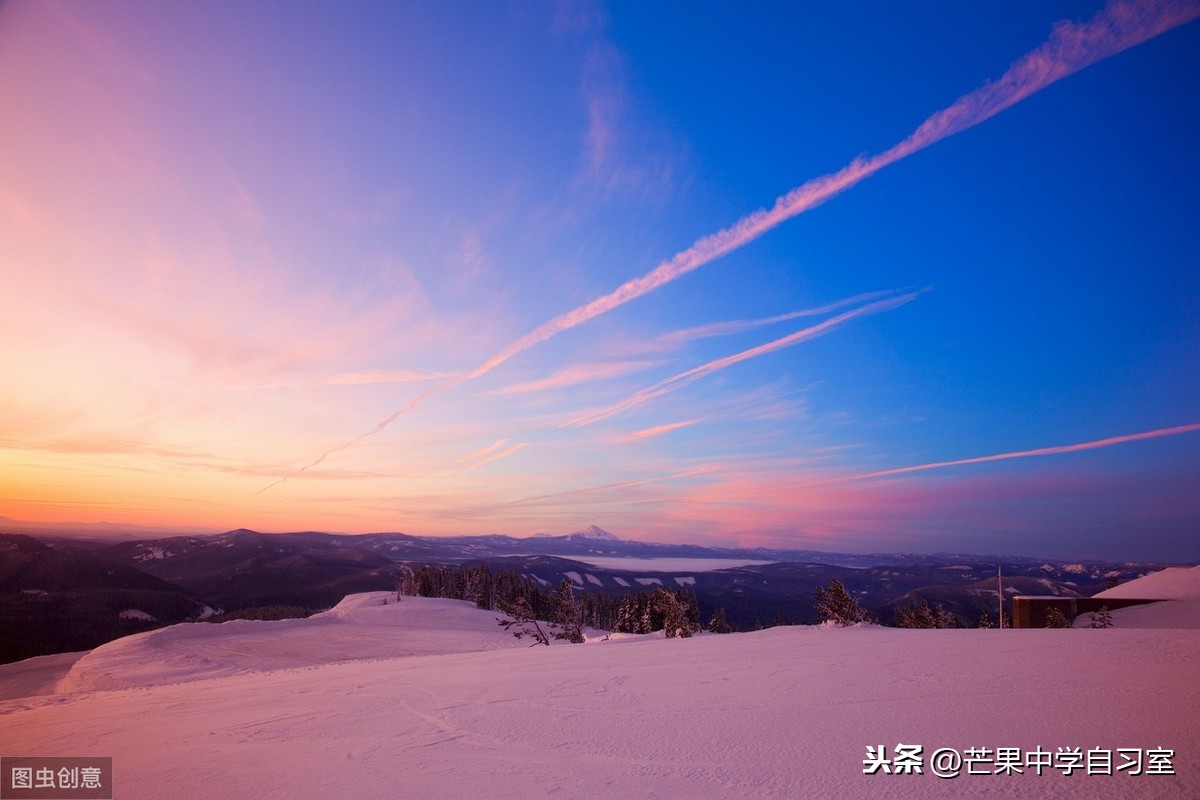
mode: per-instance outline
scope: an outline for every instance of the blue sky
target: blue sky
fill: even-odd
[[[1083,557],[1200,559],[1200,228],[1197,217],[1200,45],[1196,2],[897,4],[540,4],[9,3],[0,8],[0,134],[0,275],[9,288],[0,301],[0,515],[39,521],[108,521],[170,527],[408,531],[416,534],[569,532],[592,522],[629,538],[851,550],[950,550]],[[752,236],[753,215],[800,187]],[[705,238],[728,231],[722,253]]]

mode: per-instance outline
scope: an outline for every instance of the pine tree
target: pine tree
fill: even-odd
[[[619,599],[617,611],[616,630],[620,632],[629,633],[635,633],[636,617],[636,613],[635,602],[632,595],[626,594]]]
[[[731,633],[732,629],[726,618],[726,613],[724,607],[719,607],[714,613],[708,624],[708,630],[713,633]]]
[[[655,610],[649,596],[643,592],[637,595],[638,620],[636,633],[643,634],[649,633],[659,628],[655,624]],[[661,622],[661,614],[657,616]]]
[[[1070,627],[1070,622],[1062,611],[1057,608],[1050,608],[1045,615],[1045,628],[1066,628]]]
[[[818,616],[822,622],[828,621],[843,626],[869,621],[869,617],[859,604],[857,599],[851,596],[840,581],[831,578],[828,589],[819,586],[816,590],[817,602],[815,606]]]
[[[652,604],[654,608],[662,618],[662,627],[667,638],[689,638],[699,627],[694,625],[688,611],[688,604],[677,593],[665,588],[659,588],[653,593]]]
[[[990,621],[990,618],[987,612],[982,612],[978,623],[977,627],[981,629],[989,629],[993,627]]]
[[[564,579],[551,597],[551,620],[554,638],[574,643],[582,643],[586,640],[583,634],[584,618],[584,609],[581,603],[576,601],[572,584],[569,580]]]
[[[946,609],[939,603],[934,606],[934,614],[935,628],[943,629],[958,628],[958,620],[954,614]]]
[[[531,646],[535,646],[539,644],[549,646],[550,642],[548,636],[537,620],[527,598],[523,597],[513,601],[500,601],[497,605],[508,618],[497,618],[498,625],[511,632],[516,639],[521,639],[525,636],[531,636],[534,640]]]
[[[940,604],[930,607],[927,600],[922,599],[920,606],[897,609],[897,617],[900,627],[913,628],[945,629],[958,627],[958,619]]]
[[[1103,606],[1096,612],[1092,613],[1091,618],[1091,628],[1109,628],[1113,627],[1113,622],[1111,614],[1107,606]]]

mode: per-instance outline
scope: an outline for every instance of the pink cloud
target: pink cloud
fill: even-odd
[[[1049,447],[954,460],[935,462],[853,475],[817,482],[819,484],[852,482],[908,473],[1013,459],[1072,453],[1108,447],[1133,442],[1184,434],[1200,430],[1200,422],[1185,425],[1101,439],[1077,444]]]
[[[673,281],[750,242],[785,221],[818,206],[878,171],[940,140],[977,125],[1066,76],[1200,16],[1200,6],[1181,0],[1146,0],[1132,2],[1115,0],[1088,22],[1080,24],[1062,22],[1056,25],[1047,43],[1016,61],[1002,77],[964,96],[947,108],[933,114],[908,137],[878,156],[856,159],[839,171],[813,179],[777,199],[774,205],[746,216],[728,228],[705,237],[641,277],[630,280],[612,292],[554,318],[515,341],[462,378],[467,381],[486,374],[519,353]]]
[[[509,502],[509,506],[544,502],[553,500],[561,501],[565,498],[592,498],[596,495],[624,491],[643,485],[683,479],[707,474],[717,471],[718,467],[713,465],[706,465],[671,474],[606,484],[523,498]],[[626,495],[619,495],[622,501],[628,499]]]
[[[485,456],[494,452],[505,445],[509,440],[505,438],[496,441],[492,444],[467,454],[457,459],[458,463],[466,463]]]
[[[468,465],[462,472],[465,473],[472,471],[486,465],[508,457],[527,446],[527,443],[518,443],[499,452]]]
[[[495,390],[494,394],[516,394],[536,392],[562,388],[588,382],[610,379],[638,372],[657,365],[656,361],[629,361],[625,362],[608,362],[572,365],[562,369],[546,378],[508,386]]]
[[[853,305],[879,299],[895,292],[886,290],[857,295],[820,306],[754,320],[740,320],[711,323],[692,327],[664,334],[656,338],[656,342],[670,346],[681,344],[698,339],[735,334],[803,317],[818,316],[835,311],[848,305]]]
[[[629,442],[638,441],[654,437],[698,423],[701,420],[695,419],[691,419],[657,426],[640,430],[626,435],[619,438],[618,441],[623,442]]]
[[[299,470],[266,487],[262,492],[322,462],[330,455],[378,433],[433,395],[488,374],[520,353],[655,290],[743,246],[787,220],[816,207],[882,169],[934,143],[979,124],[1059,80],[1119,52],[1200,17],[1200,4],[1183,0],[1113,0],[1087,23],[1059,22],[1043,45],[1018,59],[999,79],[990,82],[930,116],[908,137],[877,156],[857,158],[838,171],[811,180],[778,198],[773,206],[749,214],[727,228],[704,237],[644,275],[624,283],[615,290],[556,317],[510,343],[474,369],[418,395],[407,406],[380,420],[372,429],[323,454]]]
[[[410,370],[371,370],[367,371],[338,373],[324,378],[311,381],[303,381],[272,384],[263,388],[290,388],[357,385],[392,383],[420,382],[451,377],[452,373],[432,372],[422,372]]]
[[[634,394],[625,400],[612,406],[587,413],[567,422],[565,426],[580,427],[600,421],[686,386],[706,376],[736,364],[825,334],[847,321],[859,316],[883,312],[907,303],[916,298],[917,292],[872,303],[836,316],[819,324],[801,330],[767,343],[715,360],[678,374]]]

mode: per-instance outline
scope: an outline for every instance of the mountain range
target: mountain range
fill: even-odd
[[[243,616],[300,614],[331,607],[351,593],[394,589],[405,572],[421,564],[463,565],[485,563],[493,570],[512,569],[552,586],[566,579],[581,590],[617,594],[663,586],[684,587],[695,593],[704,620],[720,607],[733,625],[745,629],[779,624],[815,622],[814,592],[836,578],[863,604],[886,623],[899,608],[925,600],[942,605],[964,625],[974,625],[984,613],[996,616],[996,569],[1003,571],[1006,598],[1016,594],[1088,595],[1165,566],[1152,562],[1122,563],[1095,561],[1062,564],[1029,558],[951,554],[874,553],[853,554],[759,548],[742,549],[627,541],[594,525],[566,535],[421,537],[400,533],[349,535],[313,531],[271,534],[242,529],[216,534],[117,541],[56,535],[57,531],[30,530],[36,535],[0,534],[0,661],[10,661],[48,653],[85,649],[140,630],[232,612]]]

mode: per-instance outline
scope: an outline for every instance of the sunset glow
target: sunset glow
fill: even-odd
[[[160,529],[390,531],[432,535],[566,533],[594,523],[628,539],[858,551],[909,550],[1200,560],[1200,1],[1037,2],[1008,8],[944,2],[919,7],[607,6],[592,3],[352,4],[14,2],[0,3],[0,516],[40,523],[115,523]]]

